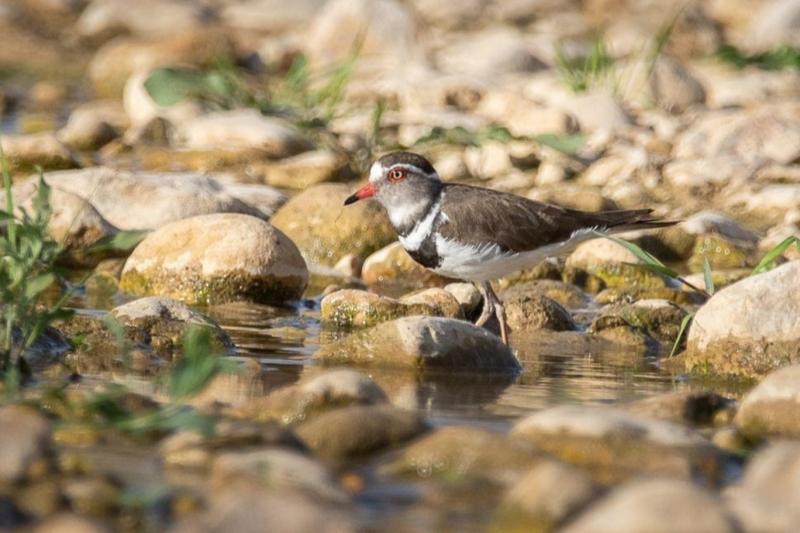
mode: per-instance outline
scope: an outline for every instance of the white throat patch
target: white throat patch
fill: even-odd
[[[406,250],[414,251],[418,250],[422,243],[432,232],[434,223],[441,210],[441,196],[429,209],[425,217],[417,222],[410,233],[405,236],[399,236],[400,241]],[[410,209],[392,210],[393,211],[402,211],[398,213],[388,212],[392,223],[398,226],[403,224],[396,224],[394,216],[404,216],[406,221],[413,219],[419,210],[423,209],[426,202],[413,206],[414,211],[409,213]]]

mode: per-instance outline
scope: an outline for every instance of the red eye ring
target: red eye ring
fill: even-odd
[[[395,168],[388,171],[387,177],[390,182],[396,182],[400,181],[406,177],[407,173],[405,169],[401,168]]]

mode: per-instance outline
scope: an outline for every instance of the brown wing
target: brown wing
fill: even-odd
[[[495,241],[503,250],[515,252],[529,251],[550,244],[566,240],[576,231],[593,227],[622,230],[651,228],[675,223],[655,220],[651,217],[650,210],[623,210],[592,213],[563,208],[555,205],[538,202],[508,193],[458,184],[446,184],[442,192],[442,209],[448,216],[437,228],[443,237],[458,240],[467,244],[478,245]]]

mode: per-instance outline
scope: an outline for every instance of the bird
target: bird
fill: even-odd
[[[474,283],[482,295],[483,309],[475,324],[482,327],[494,314],[499,323],[502,341],[508,345],[508,331],[503,304],[492,288],[491,281],[534,266],[547,258],[566,255],[583,242],[606,234],[669,226],[677,222],[654,218],[651,209],[639,209],[587,212],[536,201],[510,193],[469,185],[442,181],[434,167],[425,157],[413,152],[400,151],[386,154],[373,162],[369,171],[368,183],[346,198],[344,206],[373,197],[383,206],[402,246],[414,261],[437,274]]]

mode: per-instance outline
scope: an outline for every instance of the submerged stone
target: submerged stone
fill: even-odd
[[[755,439],[771,436],[780,437],[796,438],[800,437],[800,365],[793,365],[771,372],[763,380],[744,396],[734,419],[735,424],[740,432],[749,437]]]
[[[365,291],[349,289],[334,292],[324,297],[321,304],[320,317],[324,324],[338,328],[353,328],[370,327],[382,322],[406,316],[418,315],[437,316],[461,317],[461,309],[454,297],[448,292],[438,289],[442,294],[426,296],[422,293],[414,297],[398,300]]]

